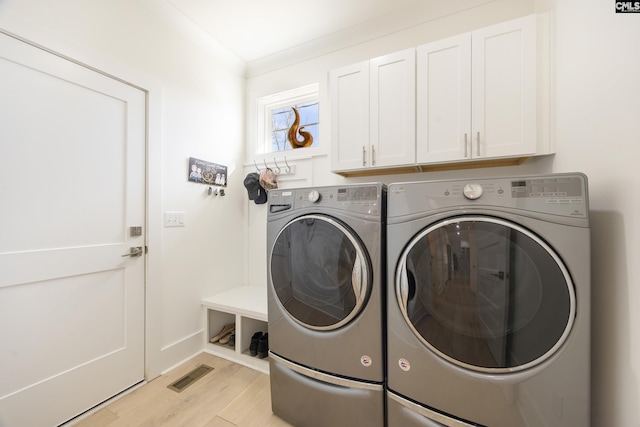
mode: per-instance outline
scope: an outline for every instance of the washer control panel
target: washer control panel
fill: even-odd
[[[319,202],[321,197],[320,193],[316,190],[311,190],[308,195],[308,199],[311,203],[315,203]]]
[[[309,207],[313,206],[327,208],[332,208],[348,210],[352,212],[373,213],[377,213],[381,195],[381,186],[375,185],[355,185],[353,186],[327,187],[310,188],[293,190],[295,193],[295,208]]]
[[[293,209],[308,208],[329,208],[361,213],[378,215],[382,212],[383,194],[385,187],[381,183],[365,184],[328,187],[318,187],[291,189],[277,189],[268,191],[269,207],[269,213],[273,214]]]

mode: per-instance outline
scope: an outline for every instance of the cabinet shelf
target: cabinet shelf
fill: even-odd
[[[334,172],[345,177],[351,177],[396,174],[428,172],[482,168],[512,166],[521,165],[532,157],[513,157],[515,158],[496,159],[477,161],[472,161],[423,165],[418,164],[413,166],[390,168],[369,169],[365,170],[342,171]]]
[[[267,332],[268,319],[267,314],[267,298],[266,289],[257,287],[243,286],[231,289],[209,297],[202,299],[204,331],[206,331],[204,347],[206,352],[265,373],[269,373],[268,358],[260,359],[249,354],[249,348],[252,335],[258,331]],[[216,335],[226,324],[235,322],[235,346],[223,345],[209,342],[210,338]]]

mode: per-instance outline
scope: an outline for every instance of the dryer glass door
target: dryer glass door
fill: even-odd
[[[280,232],[276,239],[271,253],[270,264],[271,280],[279,301],[292,318],[301,325],[316,330],[329,330],[336,329],[346,324],[360,312],[366,302],[370,291],[370,267],[365,250],[355,234],[338,220],[323,215],[305,215],[289,222]]]
[[[396,295],[405,320],[419,339],[435,353],[451,362],[470,369],[486,372],[511,372],[528,368],[543,361],[558,350],[569,334],[576,314],[574,287],[569,274],[558,255],[539,237],[530,231],[513,223],[492,217],[474,216],[461,216],[438,222],[421,231],[411,242],[401,256],[396,275]]]

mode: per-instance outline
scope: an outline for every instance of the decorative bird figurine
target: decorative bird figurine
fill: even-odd
[[[296,108],[292,107],[295,115],[295,119],[288,131],[287,138],[292,148],[299,148],[308,147],[312,145],[313,141],[313,137],[311,133],[303,130],[305,126],[299,127],[300,119],[299,113]],[[302,136],[303,140],[299,141],[297,137],[298,132]]]

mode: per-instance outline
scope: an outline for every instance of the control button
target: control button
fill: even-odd
[[[308,198],[308,200],[313,203],[317,203],[320,199],[320,194],[317,190],[313,190],[309,193]]]
[[[480,184],[476,183],[472,183],[464,186],[463,192],[464,196],[468,199],[473,200],[477,199],[481,197],[483,193],[483,188]]]

